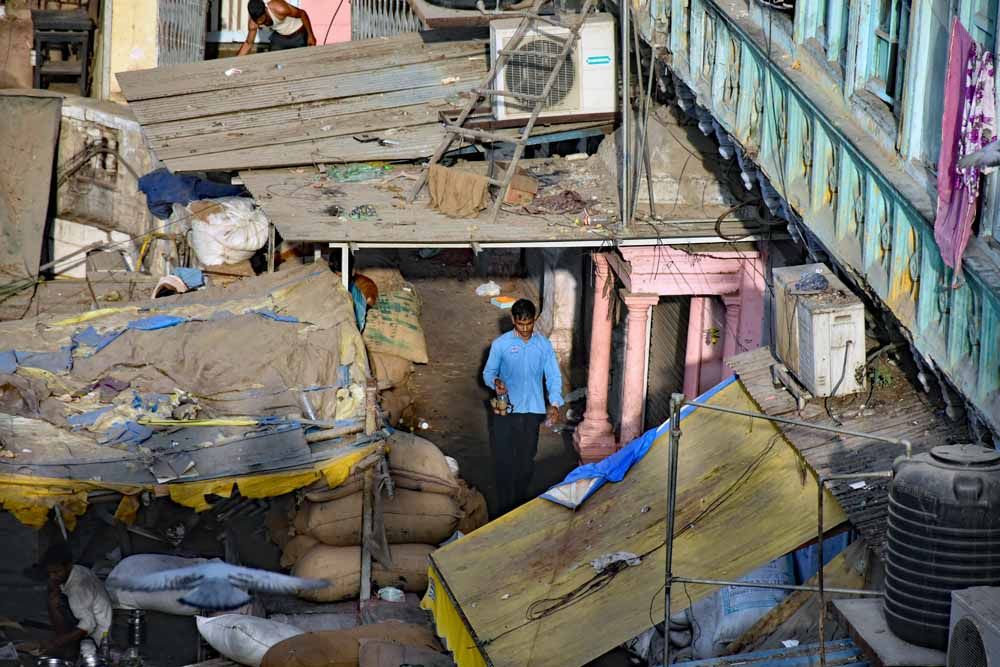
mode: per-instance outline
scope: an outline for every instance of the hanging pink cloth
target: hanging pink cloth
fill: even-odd
[[[956,167],[958,160],[995,140],[995,76],[992,52],[980,48],[956,17],[952,23],[947,74],[945,82],[941,148],[938,167],[938,200],[935,224],[935,238],[945,264],[954,269],[956,284],[961,272],[961,260],[971,234],[978,206],[980,173],[978,169],[958,171]]]

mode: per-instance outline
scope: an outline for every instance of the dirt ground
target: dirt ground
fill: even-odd
[[[420,434],[434,442],[448,455],[458,460],[462,477],[485,494],[491,509],[496,506],[488,424],[488,402],[490,393],[482,382],[481,375],[492,340],[511,328],[509,313],[492,305],[488,298],[476,296],[477,285],[492,279],[501,286],[503,295],[531,298],[537,303],[537,295],[526,280],[495,275],[477,276],[471,251],[446,251],[431,259],[421,259],[414,253],[402,253],[394,257],[368,257],[367,261],[375,263],[398,263],[405,278],[413,284],[423,303],[421,319],[428,347],[429,364],[417,366],[410,389],[415,399],[414,414],[416,421],[425,420],[430,426]],[[531,486],[532,493],[539,493],[560,480],[578,464],[569,433],[556,433],[544,428],[540,437],[534,477]]]

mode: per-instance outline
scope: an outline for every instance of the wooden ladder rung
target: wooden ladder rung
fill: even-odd
[[[501,142],[517,144],[522,144],[526,141],[522,138],[515,138],[495,133],[461,127],[447,122],[445,126],[446,131],[468,138],[494,142]]]
[[[476,89],[475,92],[482,96],[494,96],[511,97],[519,100],[528,101],[543,101],[547,96],[544,97],[537,94],[530,94],[498,89]]]

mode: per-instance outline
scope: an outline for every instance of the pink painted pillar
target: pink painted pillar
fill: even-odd
[[[740,306],[738,333],[740,341],[739,351],[748,351],[760,347],[764,323],[764,294],[766,287],[764,275],[765,265],[760,256],[741,260],[741,283],[739,296]]]
[[[723,333],[723,359],[727,360],[731,357],[743,351],[743,344],[739,337],[739,327],[741,319],[742,301],[740,295],[724,295],[723,300],[725,308],[725,329]],[[726,378],[734,374],[733,370],[724,364],[723,368],[722,377]]]
[[[620,442],[623,447],[643,432],[643,416],[645,400],[645,377],[648,354],[648,327],[650,308],[660,300],[657,294],[640,294],[624,293],[623,298],[628,309],[623,381]]]
[[[607,412],[609,391],[612,326],[610,314],[611,299],[609,290],[605,289],[610,273],[608,262],[603,254],[595,253],[593,259],[595,278],[594,301],[589,352],[588,389],[586,408],[583,419],[574,433],[574,445],[583,463],[598,461],[615,452],[615,439]]]
[[[692,297],[690,301],[689,324],[686,344],[684,381],[683,386],[683,392],[688,399],[695,399],[699,394],[702,352],[705,324],[706,297]]]

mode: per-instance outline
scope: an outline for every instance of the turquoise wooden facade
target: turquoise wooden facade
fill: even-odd
[[[918,354],[942,372],[993,429],[1000,433],[1000,248],[991,237],[995,230],[1000,236],[1000,190],[995,182],[986,187],[979,231],[966,254],[966,280],[959,289],[951,289],[952,275],[942,261],[933,237],[937,162],[950,17],[956,14],[979,41],[995,49],[997,0],[797,0],[794,11],[776,11],[755,0],[633,0],[633,11],[645,42],[660,48],[661,58],[724,130],[737,142],[839,264],[893,313],[908,333]]]

